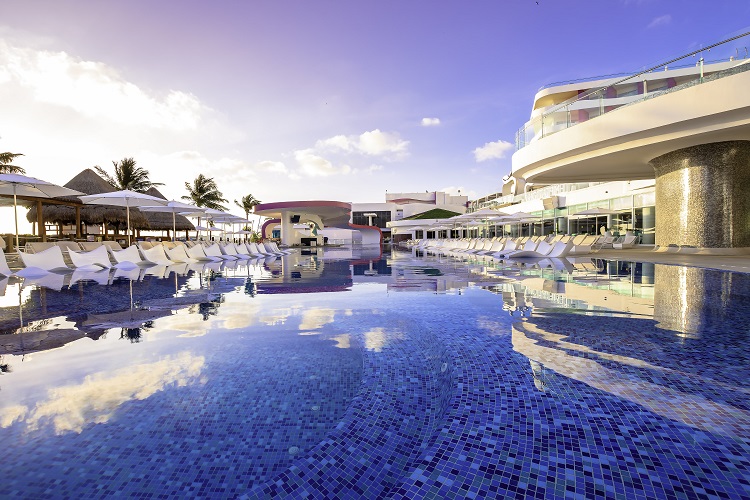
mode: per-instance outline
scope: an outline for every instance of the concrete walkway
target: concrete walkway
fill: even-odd
[[[699,267],[739,272],[750,273],[750,255],[702,255],[675,253],[654,252],[650,246],[646,248],[635,248],[618,250],[614,249],[602,249],[589,254],[575,257],[584,257],[599,258],[609,260],[617,260],[654,263],[672,265],[682,265],[692,267]]]

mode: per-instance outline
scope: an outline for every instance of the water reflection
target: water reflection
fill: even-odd
[[[652,322],[641,319],[605,316],[582,316],[572,322],[563,314],[550,314],[542,317],[514,323],[512,327],[513,348],[529,359],[535,384],[542,392],[555,391],[555,377],[564,376],[645,407],[655,413],[700,429],[723,434],[750,437],[750,416],[747,393],[743,390],[750,375],[747,354],[742,347],[747,339],[744,333],[735,331],[709,342],[696,342],[687,346],[669,332],[659,329]]]
[[[110,420],[121,405],[133,400],[143,400],[171,385],[184,386],[197,380],[205,364],[205,358],[183,352],[173,356],[168,356],[156,362],[129,366],[112,372],[105,371],[88,374],[82,382],[52,387],[47,392],[47,397],[29,406],[18,404],[0,408],[0,427],[9,427],[15,423],[23,423],[27,431],[34,431],[47,424],[53,426],[55,433],[60,434],[71,431],[81,433],[86,425],[105,423]]]

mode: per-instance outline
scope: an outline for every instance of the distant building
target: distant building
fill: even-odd
[[[391,235],[391,228],[388,222],[395,222],[437,208],[461,214],[465,213],[469,202],[467,196],[459,195],[454,196],[447,193],[439,192],[409,193],[385,193],[385,203],[352,203],[352,224],[364,226],[374,226],[381,229],[384,239],[389,239]]]

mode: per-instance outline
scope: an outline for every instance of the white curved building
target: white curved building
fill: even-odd
[[[684,245],[716,249],[750,248],[750,199],[745,188],[750,181],[750,77],[750,59],[743,57],[708,63],[697,54],[682,58],[681,66],[666,65],[625,77],[615,76],[554,84],[541,89],[534,98],[530,119],[516,134],[516,152],[512,158],[512,173],[504,178],[503,192],[487,197],[474,206],[514,206],[513,210],[536,213],[544,218],[543,233],[569,231],[572,214],[594,207],[617,211],[607,222],[607,227],[618,227],[612,221],[625,222],[619,228],[642,231],[646,243]]]

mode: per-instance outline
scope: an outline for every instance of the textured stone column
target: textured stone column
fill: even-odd
[[[678,150],[655,158],[650,162],[655,169],[656,183],[656,244],[663,246],[671,244],[686,245],[707,248],[731,248],[750,247],[750,162],[750,141],[729,141],[701,145]]]
[[[716,336],[717,342],[721,337],[721,332],[725,331],[727,325],[742,325],[744,321],[743,316],[746,312],[746,291],[745,280],[739,278],[733,273],[695,267],[674,266],[656,264],[655,268],[654,281],[654,318],[659,328],[675,331],[683,338],[698,338],[702,336]]]

